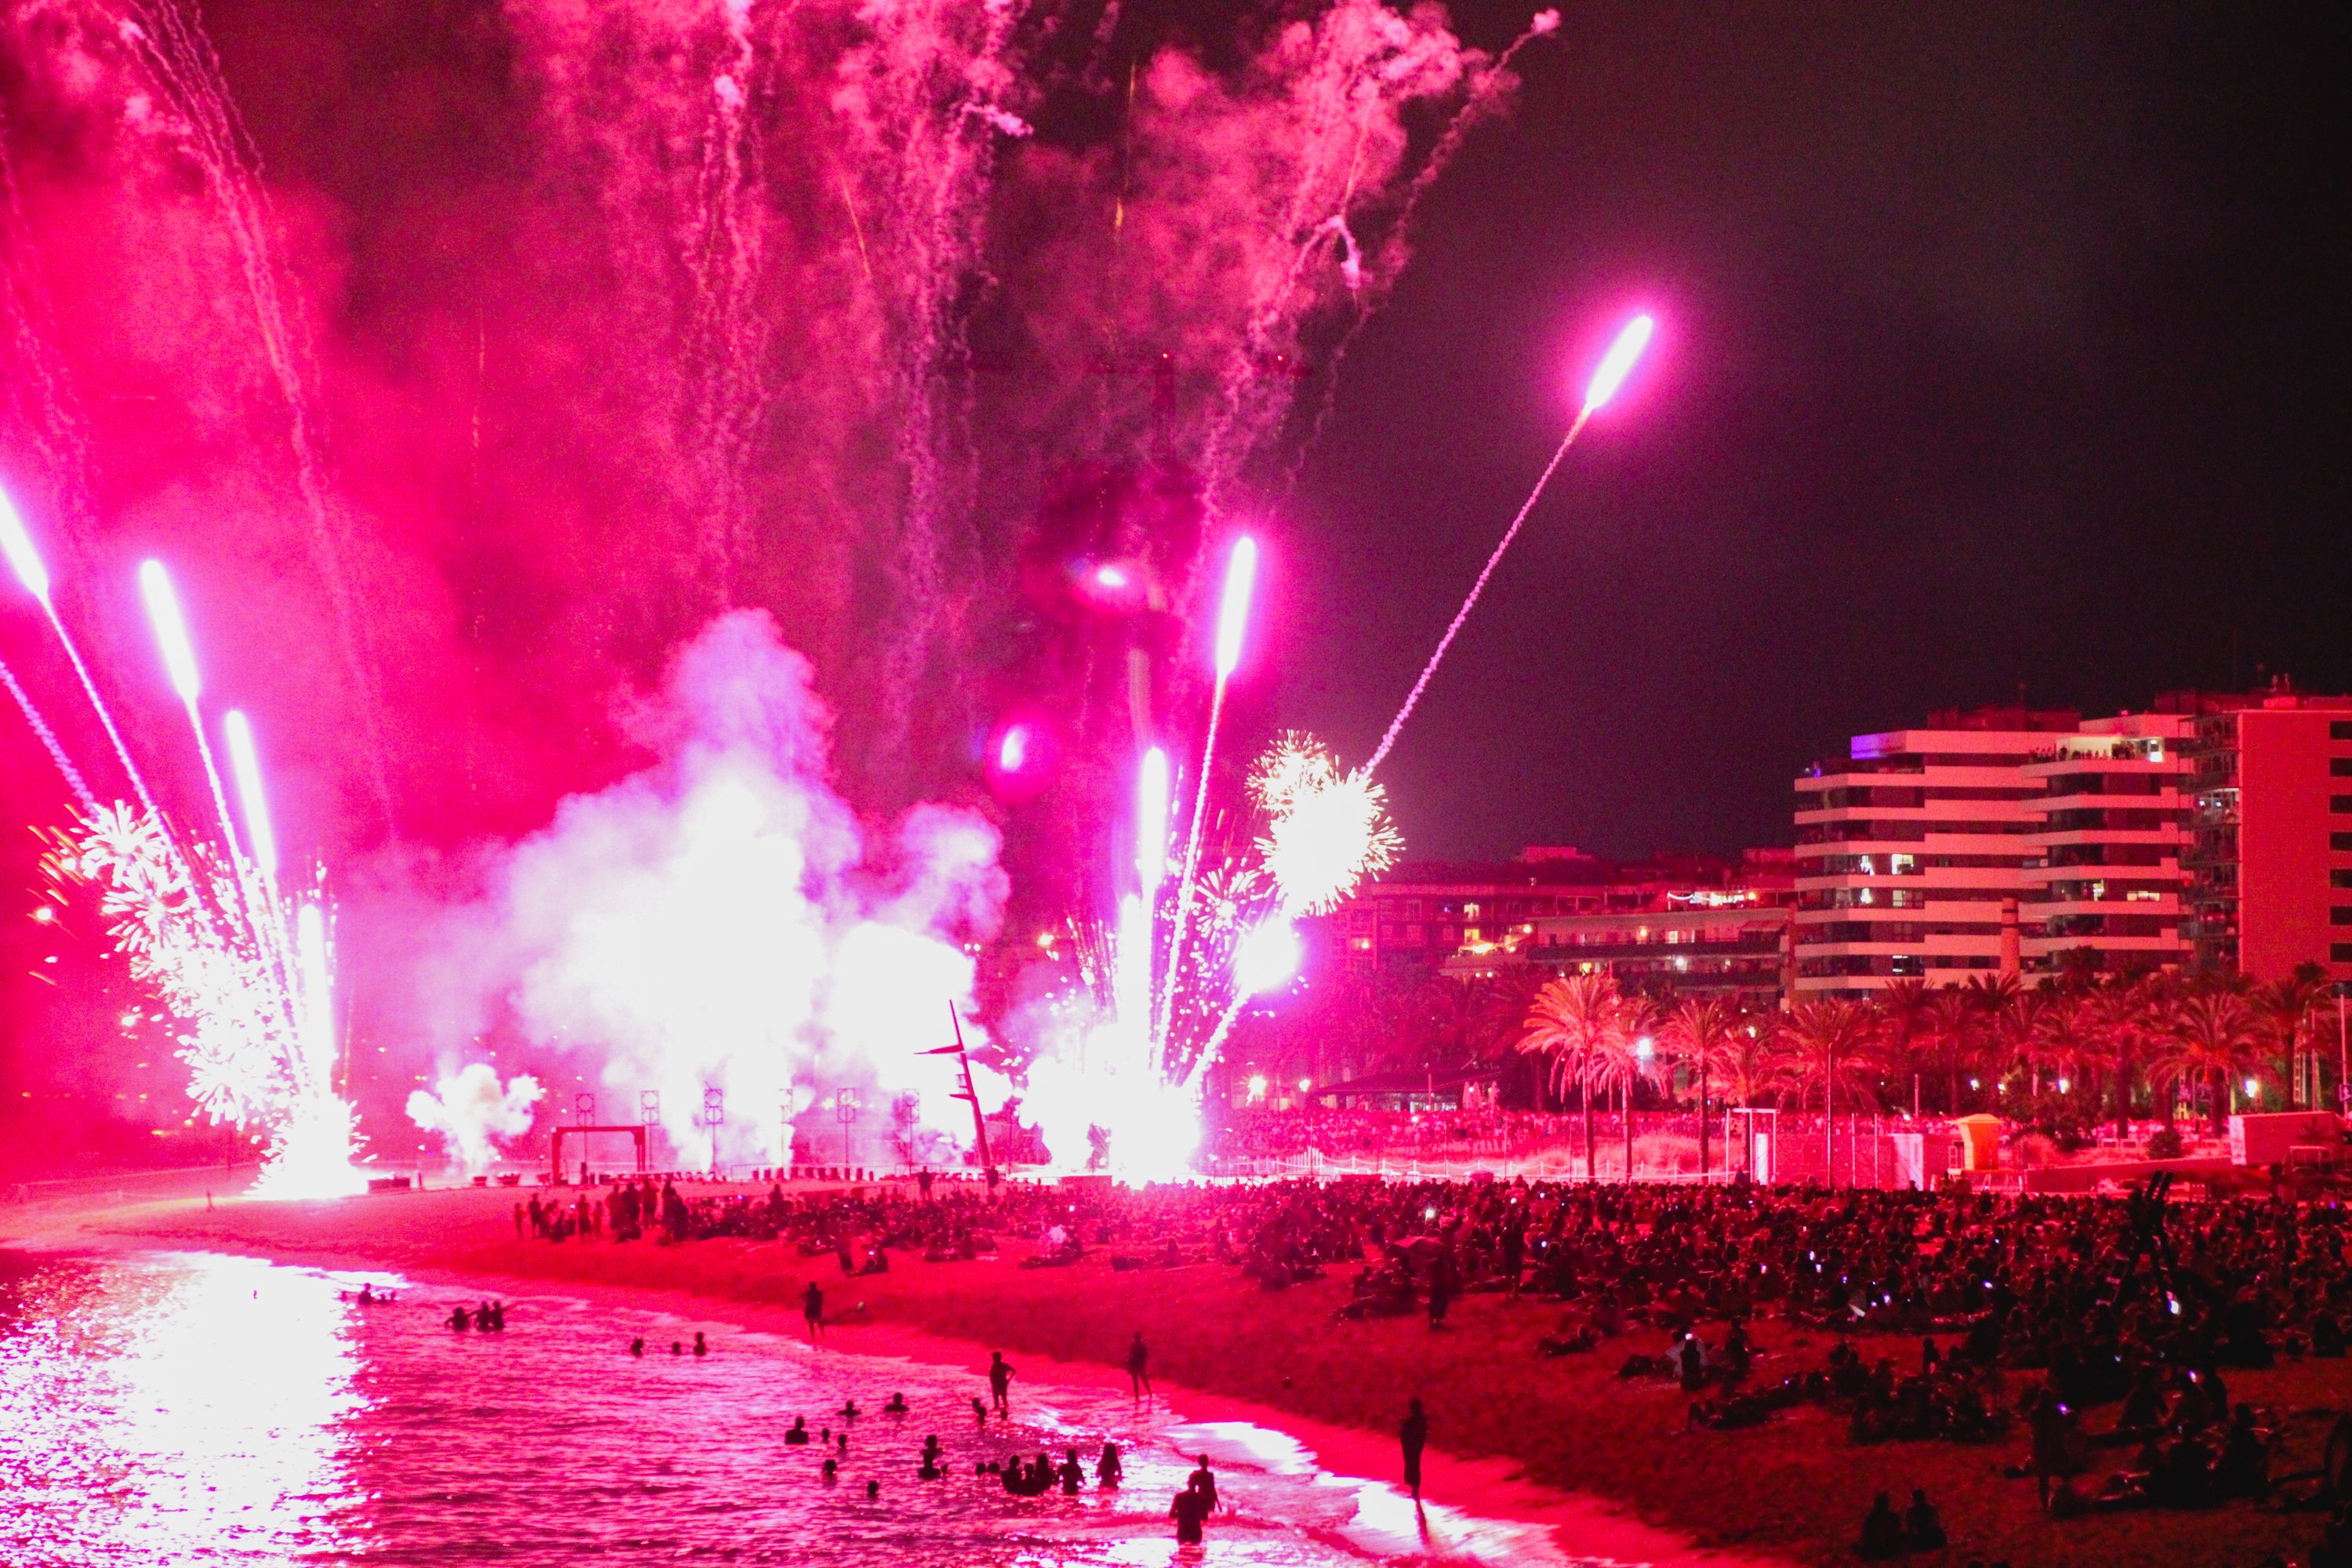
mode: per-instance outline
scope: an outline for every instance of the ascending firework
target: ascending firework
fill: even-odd
[[[136,981],[152,987],[181,1027],[178,1053],[190,1069],[190,1096],[211,1120],[261,1129],[269,1139],[256,1192],[275,1196],[314,1196],[357,1191],[363,1183],[352,1165],[353,1110],[332,1085],[339,1054],[332,1008],[331,950],[323,905],[316,894],[290,898],[278,885],[278,852],[251,726],[240,711],[226,715],[225,731],[245,828],[241,838],[200,714],[201,674],[176,595],[160,563],[143,563],[138,578],[170,683],[186,710],[219,821],[220,848],[170,833],[52,602],[47,572],[14,508],[0,495],[0,548],[22,585],[40,604],[69,656],[142,805],[141,808],[99,803],[19,689],[18,700],[75,789],[84,810],[73,829],[51,832],[46,868],[54,879],[95,889],[110,937]]]
[[[1645,314],[1634,318],[1617,336],[1589,383],[1582,406],[1534,486],[1483,567],[1363,770],[1367,776],[1375,772],[1392,748],[1451,645],[1463,627],[1487,583],[1591,416],[1613,398],[1648,343],[1654,330],[1654,319]]]

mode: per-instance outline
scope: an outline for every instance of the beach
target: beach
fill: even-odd
[[[1332,1469],[1391,1480],[1398,1474],[1394,1426],[1409,1397],[1425,1401],[1433,1432],[1427,1495],[1472,1513],[1543,1522],[1579,1553],[1648,1562],[1853,1562],[1855,1527],[1874,1492],[1925,1488],[1941,1511],[1952,1545],[1908,1562],[2026,1565],[2256,1563],[2267,1552],[2300,1556],[2319,1519],[2246,1505],[2048,1521],[2035,1506],[2033,1483],[2000,1475],[2026,1457],[2022,1428],[1992,1444],[1849,1442],[1843,1419],[1803,1406],[1749,1431],[1690,1429],[1686,1396],[1672,1382],[1617,1376],[1626,1355],[1665,1351],[1664,1333],[1637,1330],[1590,1354],[1543,1361],[1532,1349],[1558,1315],[1546,1302],[1474,1293],[1457,1301],[1446,1329],[1433,1332],[1421,1318],[1335,1322],[1349,1286],[1337,1276],[1272,1293],[1221,1264],[1117,1271],[1099,1251],[1067,1268],[1021,1268],[1028,1248],[1007,1240],[999,1258],[937,1265],[895,1256],[888,1274],[843,1277],[835,1259],[774,1244],[717,1238],[677,1246],[518,1240],[511,1219],[516,1190],[459,1188],[296,1205],[194,1198],[135,1203],[47,1223],[37,1240],[249,1252],[282,1260],[394,1267],[415,1278],[572,1293],[798,1334],[802,1288],[813,1280],[825,1291],[830,1346],[968,1367],[975,1382],[992,1348],[1041,1381],[1120,1385],[1129,1337],[1143,1331],[1160,1393],[1196,1419],[1247,1420],[1294,1435]],[[2232,1397],[2278,1410],[2285,1430],[2274,1478],[2313,1467],[2336,1413],[2352,1405],[2352,1364],[2332,1360],[2231,1373]],[[1757,1328],[1761,1379],[1819,1363],[1829,1340],[1768,1319]],[[1916,1358],[1916,1341],[1855,1339],[1864,1357]]]

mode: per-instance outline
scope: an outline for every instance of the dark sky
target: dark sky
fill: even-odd
[[[2347,590],[2343,17],[2286,7],[1980,5],[1571,6],[1557,47],[1529,52],[1517,118],[1477,140],[1427,207],[1415,266],[1349,361],[1330,435],[1304,469],[1284,710],[1362,755],[1550,449],[1600,334],[1635,302],[1662,318],[1658,352],[1622,402],[1587,432],[1433,687],[1387,772],[1397,815],[1416,855],[1509,854],[1527,842],[1566,842],[1612,853],[1788,841],[1790,776],[1858,731],[1916,723],[1929,707],[2014,700],[2109,712],[2177,686],[2221,686],[2265,667],[2318,689],[2352,688]]]
[[[1787,842],[1792,774],[1857,731],[1916,723],[1930,707],[2012,700],[2113,711],[2170,688],[2251,683],[2261,668],[2321,689],[2352,688],[2344,627],[2347,387],[2342,60],[2347,23],[2318,7],[1649,4],[1570,6],[1559,34],[1523,53],[1516,113],[1478,132],[1420,210],[1414,263],[1345,360],[1328,424],[1265,525],[1272,617],[1244,714],[1318,731],[1354,761],[1369,749],[1551,447],[1609,331],[1638,307],[1662,321],[1653,356],[1573,454],[1426,698],[1384,774],[1412,857],[1506,856],[1537,841],[1619,855]],[[483,570],[446,513],[471,353],[469,279],[538,266],[528,228],[500,226],[524,167],[495,8],[473,0],[336,16],[278,0],[207,5],[226,73],[314,252],[342,288],[341,322],[375,354],[341,396],[341,454],[432,521],[404,549]],[[1,868],[25,906],[35,884],[29,825],[60,820],[61,792],[14,714],[0,714]],[[602,692],[575,680],[562,725],[542,724],[551,683],[513,688],[514,829],[581,779],[530,728],[580,733]],[[288,710],[305,680],[273,641],[222,635],[218,658],[265,712]],[[46,934],[10,917],[0,938],[7,1022],[33,1040]],[[126,552],[223,519],[160,489],[105,521]],[[72,714],[37,622],[9,620],[0,647]],[[1203,36],[1214,11],[1161,2],[1121,13],[1136,37]],[[1498,48],[1526,26],[1526,8],[1478,3],[1454,14],[1468,42]],[[125,612],[98,641],[120,680],[141,678],[143,635]],[[278,723],[279,752],[349,747],[345,725]],[[289,763],[287,816],[327,818],[331,792]],[[132,721],[142,749],[179,745],[170,704],[147,701]],[[516,485],[604,489],[591,463],[516,475]],[[215,574],[215,625],[232,616],[249,561]],[[614,351],[593,319],[560,341],[585,364]],[[554,611],[509,642],[560,649],[567,634]],[[436,632],[386,656],[441,672]],[[550,268],[512,288],[530,311],[562,278]],[[612,575],[583,530],[578,580]],[[545,413],[527,396],[488,416],[520,426]],[[134,440],[114,453],[117,479],[146,461]],[[174,236],[129,237],[168,256]]]

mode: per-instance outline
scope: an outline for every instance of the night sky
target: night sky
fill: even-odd
[[[2009,700],[2111,712],[2168,689],[2251,684],[2259,667],[2317,690],[2352,688],[2346,621],[2346,212],[2340,174],[2342,20],[2282,7],[1655,5],[1573,8],[1559,47],[1531,56],[1517,121],[1476,143],[1429,208],[1418,261],[1349,363],[1330,438],[1306,465],[1286,707],[1360,754],[1549,452],[1591,352],[1595,311],[1640,301],[1662,317],[1661,353],[1623,402],[1589,429],[1409,729],[1388,774],[1398,815],[1416,855],[1491,855],[1550,841],[1615,854],[1788,842],[1790,776],[1856,732],[1919,723],[1929,708]]]
[[[1557,438],[1600,347],[1635,308],[1660,317],[1654,355],[1573,453],[1408,729],[1385,773],[1413,858],[1507,856],[1533,842],[1622,856],[1787,842],[1791,775],[1856,731],[1916,723],[1929,708],[2015,700],[2108,712],[2174,688],[2240,686],[2284,671],[2309,689],[2352,689],[2344,630],[2347,387],[2341,20],[2302,6],[1817,5],[1570,5],[1559,32],[1523,53],[1516,110],[1477,132],[1419,211],[1412,265],[1347,353],[1328,416],[1287,491],[1264,499],[1270,620],[1238,707],[1252,722],[1311,729],[1352,760],[1365,755]],[[517,240],[497,224],[518,168],[495,7],[450,3],[353,15],[242,0],[205,7],[227,77],[318,272],[337,282],[334,331],[366,347],[373,421],[344,415],[344,435],[382,477],[413,406],[448,398],[447,366],[470,364],[470,282]],[[481,820],[435,810],[429,838],[529,827],[562,791],[605,783],[611,758],[527,733],[547,689],[532,686],[494,726],[520,784]],[[58,820],[55,779],[12,712],[0,722],[0,816],[19,826]],[[453,625],[509,564],[490,543],[440,544],[417,592]],[[1122,12],[1121,37],[1215,43],[1223,10],[1139,4]],[[1456,6],[1465,42],[1499,49],[1527,24],[1524,7]],[[221,648],[229,669],[293,681],[266,637]],[[288,784],[297,821],[355,796],[302,775]],[[546,733],[590,725],[602,700],[585,681]],[[560,610],[505,636],[537,651],[565,640]],[[41,953],[12,918],[0,963],[21,975]],[[31,897],[29,837],[16,826],[3,871]],[[39,664],[37,628],[10,622],[0,652]],[[437,671],[436,649],[401,635],[387,657]],[[528,392],[499,408],[489,420],[535,418]],[[598,488],[589,471],[527,482]],[[430,730],[429,700],[394,722]],[[169,710],[140,722],[168,745]],[[17,1019],[36,992],[8,981]],[[158,485],[139,498],[149,536]],[[341,743],[321,723],[300,744]]]

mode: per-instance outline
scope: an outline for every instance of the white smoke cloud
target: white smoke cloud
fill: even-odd
[[[437,1080],[437,1093],[421,1089],[410,1094],[406,1112],[419,1127],[444,1134],[449,1156],[470,1174],[487,1170],[499,1156],[491,1140],[516,1136],[530,1131],[532,1107],[544,1096],[541,1085],[528,1074],[517,1074],[501,1088],[496,1068],[478,1061]]]
[[[873,1134],[898,1092],[922,1093],[925,1123],[957,1130],[944,1069],[917,1053],[950,1039],[949,1005],[970,1014],[975,962],[965,947],[994,934],[1006,890],[995,827],[972,812],[919,805],[886,831],[870,831],[828,784],[828,712],[812,689],[809,662],[784,644],[765,612],[734,611],[716,619],[677,654],[660,690],[625,713],[628,733],[656,754],[653,765],[597,793],[567,797],[548,827],[492,857],[480,897],[446,915],[419,991],[436,993],[436,1017],[455,1034],[501,1012],[531,1048],[586,1058],[602,1085],[631,1105],[652,1089],[672,1143],[691,1163],[709,1158],[712,1131],[698,1124],[707,1089],[723,1093],[727,1118],[716,1136],[722,1159],[769,1163],[783,1157],[780,1106],[796,1086],[801,1108],[843,1086],[862,1092]],[[453,987],[475,1005],[451,1006]]]

